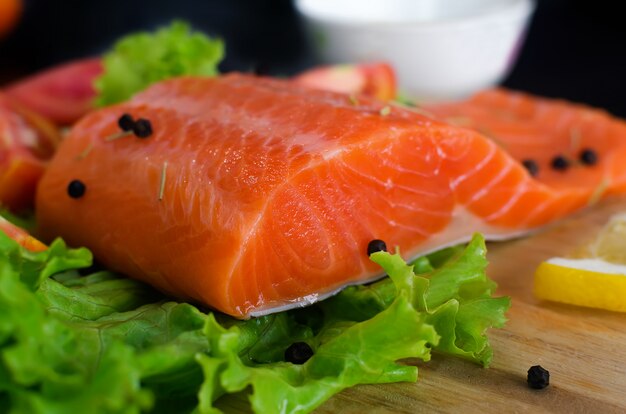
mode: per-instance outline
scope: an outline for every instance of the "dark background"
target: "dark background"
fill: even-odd
[[[107,49],[117,37],[134,30],[149,29],[169,23],[175,17],[183,18],[199,29],[225,38],[227,56],[221,67],[222,71],[258,69],[275,75],[289,75],[314,64],[297,16],[289,0],[113,0],[101,1],[79,0],[25,0],[25,11],[21,23],[11,35],[0,43],[0,83],[65,60],[97,54]],[[617,115],[626,117],[626,22],[618,0],[537,0],[538,6],[516,67],[504,83],[505,86],[547,96],[564,98],[605,108]]]

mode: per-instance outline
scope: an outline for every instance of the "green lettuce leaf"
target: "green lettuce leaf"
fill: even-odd
[[[22,281],[33,291],[37,289],[42,281],[46,280],[52,275],[59,272],[70,269],[76,269],[87,267],[91,264],[92,258],[91,252],[86,249],[68,250],[65,244],[62,240],[55,240],[46,251],[34,253],[24,249],[17,243],[0,231],[0,250],[12,268],[18,273]]]
[[[78,266],[84,265],[85,250],[67,250],[60,241],[48,251],[37,254],[26,252],[0,231],[0,395],[9,402],[11,413],[55,413],[82,412],[88,407],[89,411],[101,413],[138,413],[150,406],[151,396],[139,386],[140,371],[133,362],[135,357],[133,348],[119,343],[114,343],[107,347],[99,346],[98,337],[89,342],[82,339],[76,329],[49,315],[35,293],[36,285],[30,282],[41,277],[27,278],[28,283],[24,283],[21,271],[32,272],[37,265],[42,272],[52,273],[56,270],[61,270],[71,263]]]
[[[214,342],[212,355],[198,355],[198,362],[202,365],[206,379],[199,394],[200,402],[200,413],[216,413],[213,402],[225,393],[240,392],[250,385],[253,389],[250,399],[253,410],[258,413],[274,412],[301,413],[309,412],[341,390],[358,384],[415,381],[417,377],[417,367],[400,364],[396,361],[407,358],[419,358],[426,361],[430,359],[430,344],[435,344],[439,339],[432,326],[424,323],[424,317],[412,307],[405,295],[401,295],[388,308],[366,321],[360,323],[335,320],[308,341],[316,352],[303,366],[282,362],[284,350],[295,338],[286,336],[285,322],[275,323],[276,319],[285,319],[289,317],[287,313],[265,318],[267,322],[266,333],[275,340],[267,343],[269,349],[280,350],[281,356],[274,362],[250,363],[255,357],[248,354],[254,352],[249,348],[241,350],[242,332],[250,328],[250,322],[243,322],[226,330],[210,317],[205,329],[208,337],[222,337]]]
[[[188,24],[178,21],[153,33],[138,33],[125,36],[114,45],[113,49],[103,56],[104,72],[95,82],[97,92],[96,105],[104,106],[128,100],[131,96],[158,81],[177,76],[188,75],[213,76],[218,73],[217,66],[224,56],[224,43],[218,39],[212,39],[199,32],[192,32]]]
[[[510,306],[510,297],[492,298],[496,286],[495,282],[487,278],[485,270],[487,266],[485,241],[481,235],[476,234],[466,248],[462,251],[457,248],[444,250],[431,257],[431,261],[437,264],[437,268],[426,274],[414,275],[411,266],[406,265],[400,256],[380,252],[372,255],[372,260],[379,264],[397,285],[412,286],[414,290],[413,303],[416,309],[426,314],[426,322],[433,325],[442,340],[434,347],[435,351],[464,358],[488,366],[492,358],[492,351],[486,335],[487,328],[502,327],[506,321],[505,314]],[[381,295],[387,303],[391,300],[388,295]]]
[[[250,405],[255,412],[307,413],[341,390],[358,384],[416,381],[418,368],[401,362],[411,357],[428,361],[432,350],[487,364],[492,355],[484,332],[489,326],[501,326],[509,299],[491,299],[495,284],[485,277],[484,243],[479,235],[464,249],[453,249],[420,259],[408,266],[398,254],[376,253],[371,257],[391,276],[369,285],[352,287],[329,299],[309,307],[242,321],[219,314],[205,313],[192,305],[172,301],[143,284],[103,270],[83,276],[77,270],[91,265],[91,254],[85,249],[70,249],[61,241],[55,241],[46,252],[30,253],[0,232],[0,396],[1,412],[22,413],[52,413],[81,412],[106,413],[173,412],[218,413],[215,403],[223,395],[249,390]],[[284,361],[285,350],[295,342],[307,342],[315,354],[301,366]]]
[[[486,249],[483,237],[477,233],[466,248],[456,247],[444,249],[414,261],[412,266],[407,265],[399,255],[380,252],[372,255],[372,260],[379,264],[391,277],[367,286],[353,286],[343,290],[340,294],[319,304],[330,313],[348,315],[355,320],[366,320],[389,306],[396,297],[398,286],[413,290],[412,302],[416,309],[427,314],[426,321],[434,326],[441,339],[440,343],[434,347],[435,351],[460,357],[488,366],[492,358],[492,352],[485,332],[492,327],[502,327],[506,321],[505,314],[510,306],[510,297],[492,298],[497,285],[486,276]]]

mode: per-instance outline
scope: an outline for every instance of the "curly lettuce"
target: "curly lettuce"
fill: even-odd
[[[160,29],[153,33],[144,32],[128,35],[117,41],[111,50],[103,56],[104,73],[94,82],[97,93],[96,106],[104,106],[128,100],[131,96],[158,81],[177,76],[188,75],[213,76],[218,73],[217,67],[224,55],[224,44],[222,40],[209,38],[202,33],[192,31],[189,25],[178,20],[169,26]]]
[[[93,261],[87,249],[70,249],[58,239],[43,253],[28,252],[0,231],[0,412],[21,413],[54,413],[77,412],[109,413],[170,412],[219,413],[216,403],[222,395],[249,390],[250,405],[255,412],[307,413],[347,386],[417,380],[417,367],[402,362],[411,357],[428,361],[434,351],[487,365],[493,355],[485,333],[490,326],[502,326],[509,299],[492,297],[496,285],[485,276],[485,245],[478,234],[465,249],[454,249],[407,264],[399,255],[379,252],[370,256],[390,277],[369,285],[350,287],[332,298],[309,307],[242,321],[221,314],[207,313],[190,304],[172,301],[143,284],[107,271],[87,272]],[[285,349],[294,342],[306,342],[315,352],[302,366],[283,361]]]

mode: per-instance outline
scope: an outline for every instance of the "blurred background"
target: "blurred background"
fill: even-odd
[[[316,64],[315,60],[307,43],[300,20],[290,0],[113,0],[101,1],[79,0],[21,0],[23,7],[20,20],[11,31],[0,40],[0,85],[48,66],[75,58],[96,55],[104,51],[121,35],[141,29],[151,29],[168,23],[174,18],[186,19],[196,28],[221,37],[226,41],[226,58],[221,66],[222,71],[255,71],[277,75],[289,75]],[[604,108],[617,115],[626,117],[626,54],[624,50],[626,30],[619,2],[604,0],[538,0],[536,10],[517,64],[504,82],[505,86],[545,96],[563,98]],[[10,16],[10,4],[19,0],[0,0],[0,24]]]

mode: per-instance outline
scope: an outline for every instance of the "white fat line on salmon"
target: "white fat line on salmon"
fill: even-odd
[[[167,161],[165,161],[162,168],[161,173],[160,185],[159,190],[158,200],[160,201],[163,199],[165,186],[166,177],[167,165]]]
[[[322,158],[325,160],[330,160],[345,152],[345,150],[340,148],[335,148],[322,152]]]
[[[516,188],[519,188],[507,202],[498,210],[484,218],[485,221],[493,221],[500,218],[509,212],[516,204],[522,197],[523,195],[527,194],[528,185],[525,181],[520,188],[519,184]]]
[[[514,163],[509,161],[503,169],[502,167],[494,177],[493,175],[488,182],[481,187],[481,189],[474,194],[472,196],[466,203],[471,204],[476,202],[485,196],[499,183],[505,179],[513,169]]]
[[[489,152],[477,163],[470,170],[459,176],[450,180],[450,186],[453,190],[457,188],[460,184],[471,177],[492,161],[492,160],[497,154],[497,148],[495,144],[494,145],[490,145]],[[440,152],[438,147],[438,152],[440,156],[445,157],[449,155],[444,152]],[[493,142],[487,141],[491,144]]]

